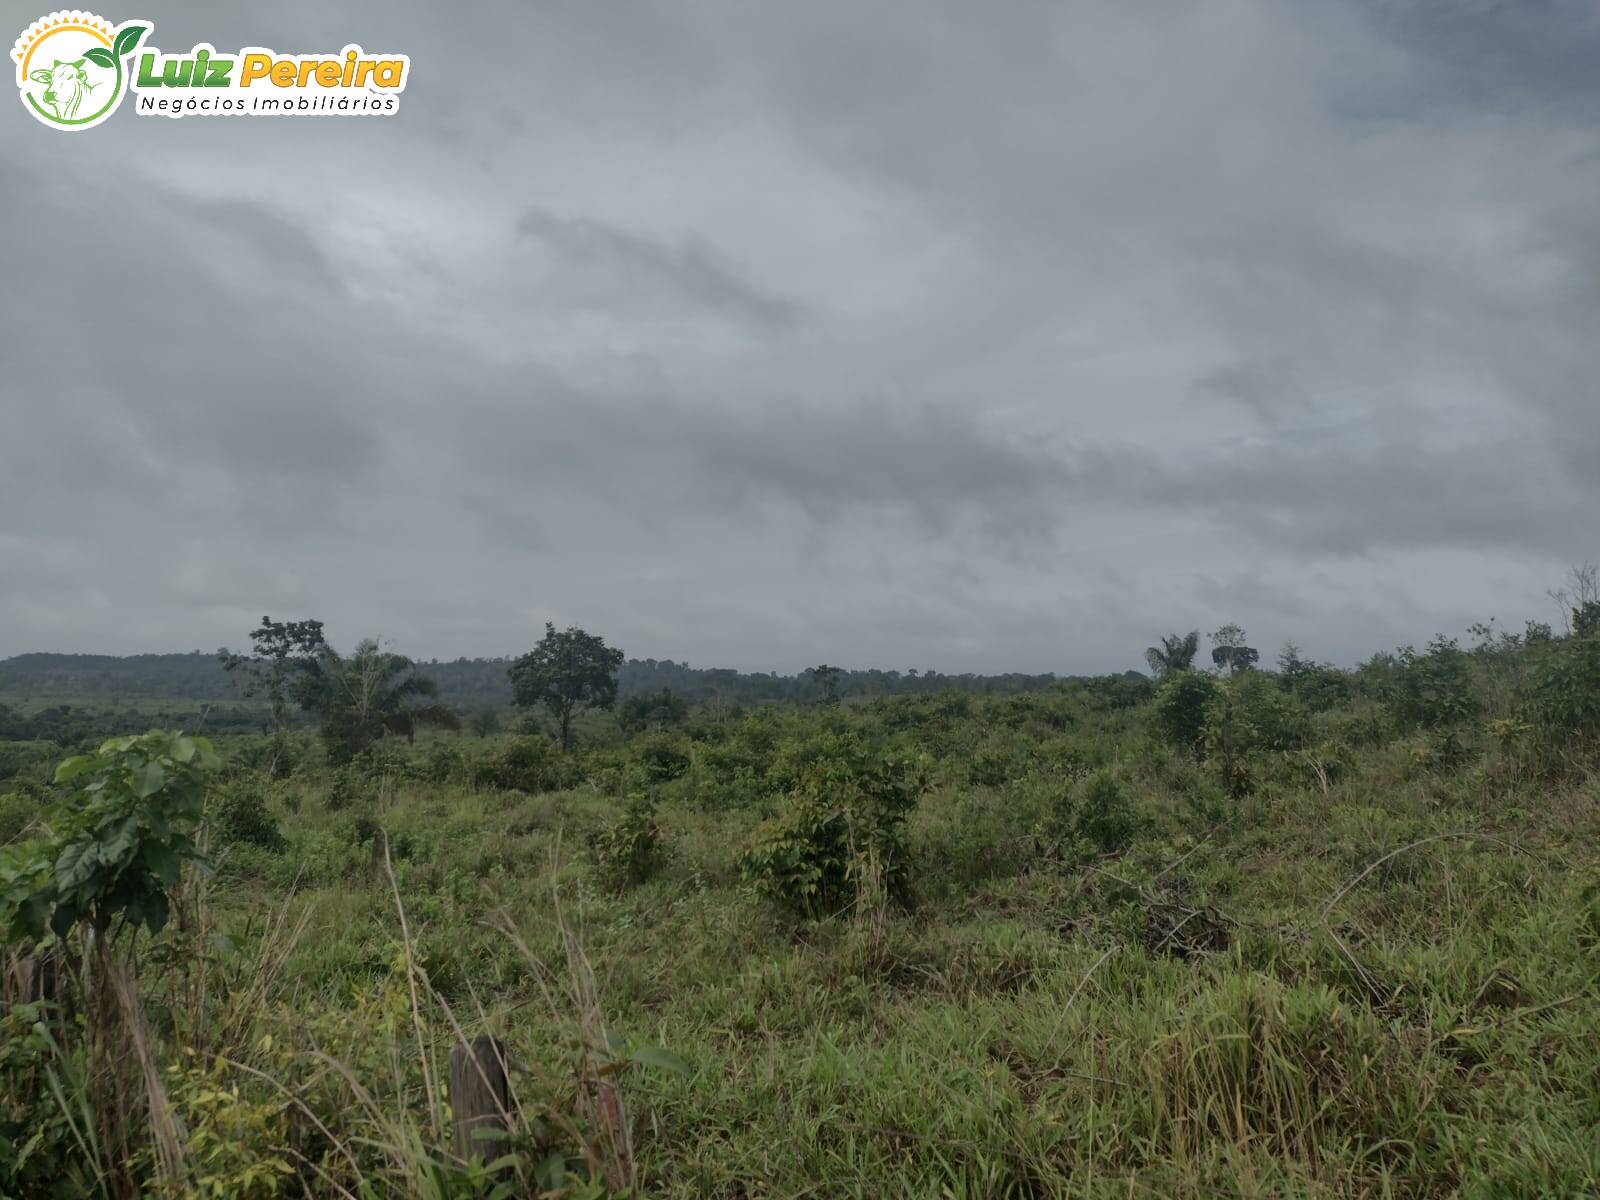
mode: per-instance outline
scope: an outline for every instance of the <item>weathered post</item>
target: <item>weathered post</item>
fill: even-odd
[[[4,984],[0,989],[0,996],[14,1003],[42,1003],[52,1006],[59,998],[60,982],[58,958],[53,949],[6,956]]]
[[[510,1095],[504,1044],[490,1034],[479,1034],[469,1045],[460,1042],[450,1051],[449,1092],[453,1115],[455,1154],[463,1160],[496,1158],[504,1151],[499,1139],[475,1136],[480,1129],[506,1131],[509,1127]]]

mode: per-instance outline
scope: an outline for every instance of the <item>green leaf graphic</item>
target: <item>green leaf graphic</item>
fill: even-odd
[[[103,47],[96,46],[86,51],[84,55],[85,59],[101,67],[110,68],[115,67],[115,60],[110,51]]]
[[[119,60],[133,51],[145,34],[149,32],[151,26],[133,24],[127,26],[117,33],[112,54]]]

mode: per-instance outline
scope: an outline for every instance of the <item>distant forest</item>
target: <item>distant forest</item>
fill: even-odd
[[[215,654],[194,652],[125,656],[29,653],[0,661],[0,695],[21,700],[63,697],[120,701],[132,698],[238,701],[237,681],[224,670]],[[816,674],[747,673],[727,668],[695,668],[669,660],[626,660],[618,675],[620,698],[656,694],[666,688],[690,703],[718,700],[737,704],[809,700],[821,696],[825,687]],[[832,684],[839,696],[900,694],[952,690],[975,693],[1003,693],[1041,690],[1060,680],[1053,674],[947,675],[932,671],[840,670]],[[437,681],[441,702],[462,709],[503,709],[511,707],[511,689],[507,674],[511,658],[418,661],[419,671]]]

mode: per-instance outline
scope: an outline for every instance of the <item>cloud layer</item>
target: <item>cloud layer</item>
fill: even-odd
[[[259,614],[322,617],[337,640],[379,633],[421,656],[516,652],[549,620],[584,623],[633,654],[770,670],[818,662],[955,670],[1123,670],[1162,632],[1239,621],[1264,648],[1286,639],[1340,661],[1485,617],[1549,617],[1544,592],[1571,562],[1600,557],[1600,217],[1600,24],[1590,3],[1448,5],[1207,0],[1146,5],[966,4],[490,3],[459,13],[413,2],[378,6],[147,6],[159,44],[363,45],[411,53],[413,77],[395,119],[152,119],[125,113],[81,138],[45,130],[16,110],[0,122],[0,237],[8,269],[0,351],[0,652],[186,649],[238,643]]]

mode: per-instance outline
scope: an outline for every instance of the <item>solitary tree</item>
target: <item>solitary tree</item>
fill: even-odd
[[[375,639],[363,640],[347,658],[326,645],[296,682],[295,695],[302,706],[319,717],[323,738],[332,759],[343,763],[387,734],[401,734],[411,741],[418,726],[428,724],[458,729],[460,719],[454,711],[436,701],[436,681],[418,674],[410,658],[383,650]]]
[[[219,658],[225,670],[240,680],[240,690],[247,696],[266,696],[271,710],[272,748],[268,768],[269,774],[276,774],[282,759],[289,711],[297,678],[313,666],[318,652],[326,647],[322,622],[315,620],[276,622],[264,615],[261,625],[251,633],[252,651],[247,655],[220,649]]]
[[[1197,630],[1184,635],[1163,635],[1161,647],[1148,647],[1145,657],[1158,679],[1175,673],[1191,669],[1198,650],[1200,634]]]
[[[543,704],[557,721],[562,750],[569,748],[573,715],[588,708],[611,709],[618,693],[616,675],[625,657],[622,650],[607,647],[603,639],[574,626],[560,632],[548,621],[545,635],[533,650],[516,659],[508,670],[515,702],[520,708]]]
[[[1317,669],[1315,663],[1303,657],[1299,648],[1293,641],[1284,643],[1278,658],[1278,668],[1280,677],[1285,688],[1291,692],[1297,690],[1301,683]]]
[[[1211,635],[1213,646],[1212,655],[1213,663],[1220,669],[1225,667],[1230,675],[1249,669],[1260,659],[1259,651],[1245,644],[1245,634],[1241,627],[1230,622]]]

